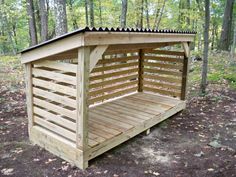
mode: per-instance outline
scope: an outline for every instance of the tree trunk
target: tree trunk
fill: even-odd
[[[40,20],[41,24],[41,42],[43,42],[47,40],[48,38],[48,12],[46,6],[46,1],[44,0],[40,0],[39,3]]]
[[[89,26],[89,22],[88,11],[88,0],[85,0],[85,12],[86,22],[86,26]]]
[[[73,0],[69,0],[69,8],[71,15],[73,28],[74,30],[79,28],[78,27],[78,26],[76,18],[74,13],[73,6]]]
[[[126,27],[126,23],[127,9],[128,4],[126,3],[128,3],[127,0],[122,0],[122,10],[120,20],[120,25],[123,29],[124,28]]]
[[[30,42],[30,46],[36,45],[38,42],[37,36],[36,25],[35,18],[34,9],[33,0],[27,0],[27,11],[29,18],[29,28]]]
[[[99,14],[100,26],[104,25],[103,24],[102,19],[102,7],[101,0],[99,0]]]
[[[150,28],[149,15],[148,2],[148,0],[145,0],[145,6],[146,16],[147,28],[149,29]]]
[[[89,0],[89,4],[90,10],[89,8],[90,12],[90,26],[93,27],[94,27],[94,4],[93,0]]]
[[[210,16],[210,3],[209,1],[211,0],[205,0],[205,19],[204,36],[204,50],[203,57],[202,72],[201,89],[201,93],[205,94],[204,93],[206,92],[207,80],[208,64],[208,56],[209,40],[209,32]]]
[[[219,49],[227,51],[231,50],[230,49],[231,40],[230,42],[231,33],[232,22],[233,8],[234,0],[227,0],[225,9],[224,14],[222,28],[221,35],[219,43]]]
[[[144,4],[144,0],[141,0],[141,5],[140,10],[141,8],[140,15],[140,28],[143,28],[143,18]]]
[[[158,1],[156,9],[155,18],[154,22],[153,29],[157,29],[156,25],[157,23],[158,18],[160,10],[159,5],[159,1]]]
[[[66,6],[66,1],[64,0],[56,0],[54,1],[55,5],[55,32],[56,36],[59,36],[64,34],[67,33],[67,23]]]
[[[158,29],[160,24],[163,13],[164,12],[165,4],[167,0],[164,0],[163,5],[161,9],[160,14],[158,17],[157,24],[156,25],[156,29]]]

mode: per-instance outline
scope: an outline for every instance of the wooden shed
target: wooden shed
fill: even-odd
[[[185,108],[185,101],[187,81],[189,50],[189,43],[194,40],[195,32],[168,30],[125,29],[91,28],[86,27],[22,51],[21,55],[23,64],[25,64],[26,75],[27,105],[29,124],[29,136],[31,141],[82,169],[88,168],[88,161],[144,131],[173,115]],[[171,50],[175,44],[180,50]]]

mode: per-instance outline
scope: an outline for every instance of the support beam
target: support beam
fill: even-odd
[[[90,58],[90,73],[94,67],[95,67],[97,62],[98,62],[98,60],[102,58],[103,53],[105,52],[108,47],[108,45],[100,45],[102,46],[98,46],[93,49],[93,51],[91,51]]]
[[[33,126],[34,122],[33,117],[33,99],[32,86],[33,88],[32,81],[32,65],[31,63],[27,63],[26,65],[25,63],[25,76],[26,80],[25,78],[26,84],[26,91],[27,107],[28,123],[29,123],[28,126],[28,130],[30,136],[31,134],[31,130]]]
[[[190,51],[188,42],[183,42],[182,44],[185,54],[186,57],[189,58],[189,51]]]
[[[181,93],[181,100],[185,100],[186,99],[187,89],[187,83],[189,68],[189,62],[190,52],[189,43],[183,43],[183,47],[185,52],[184,61],[183,67],[182,78]]]
[[[88,159],[87,155],[88,143],[88,100],[89,80],[89,72],[90,52],[90,48],[88,47],[83,47],[78,49],[78,58],[77,79],[77,98],[76,96],[77,102],[77,106],[76,133],[76,147],[82,150],[82,154],[79,158],[80,166],[81,169],[84,169],[88,167]]]
[[[144,67],[143,63],[144,57],[144,53],[142,49],[140,49],[139,52],[139,74],[138,81],[139,79],[138,86],[138,91],[141,92],[143,91],[143,71],[144,73],[143,69]]]

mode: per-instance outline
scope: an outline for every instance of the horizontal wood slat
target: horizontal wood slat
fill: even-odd
[[[138,56],[126,56],[128,57],[113,58],[107,59],[103,59],[98,61],[97,65],[102,64],[109,64],[117,62],[126,62],[132,60],[138,60]]]
[[[166,55],[182,56],[184,56],[184,52],[176,51],[162,50],[158,50],[148,49],[144,49],[144,52],[147,53],[159,54]]]
[[[99,75],[95,76],[92,76],[88,79],[91,81],[102,79],[111,78],[109,77],[114,77],[122,75],[130,74],[136,72],[138,72],[138,68],[134,68],[132,69],[124,70],[116,72],[114,72],[106,74]]]
[[[136,49],[117,49],[119,50],[114,50],[106,51],[105,50],[104,55],[112,55],[123,54],[134,53],[138,53],[138,50]]]
[[[172,71],[168,70],[170,71],[166,70],[154,69],[144,68],[144,70],[143,68],[144,72],[150,73],[161,74],[174,76],[178,76],[181,77],[182,76],[182,72]]]
[[[98,72],[111,70],[116,69],[118,69],[130,67],[138,66],[138,62],[134,62],[130,63],[127,63],[115,65],[101,67],[95,68],[92,70],[92,73]]]
[[[150,87],[144,86],[144,90],[146,91],[150,91],[156,93],[158,93],[171,96],[180,97],[181,93],[180,92],[176,92],[172,91],[164,90],[156,88],[152,88]]]
[[[65,96],[63,96],[47,91],[37,88],[33,87],[33,93],[34,95],[42,97],[46,99],[49,99],[58,103],[60,103],[66,106],[70,106],[71,107],[76,108],[76,104],[77,106],[76,100],[69,98]]]
[[[163,68],[171,69],[182,70],[183,68],[183,67],[179,65],[171,64],[157,63],[144,61],[143,64],[144,62],[144,66],[154,67]]]
[[[109,94],[99,97],[94,98],[89,100],[89,104],[93,104],[93,103],[109,99],[120,96],[130,93],[137,91],[137,85],[136,87],[130,88],[116,92]]]
[[[168,57],[154,56],[149,56],[145,55],[143,58],[146,60],[152,60],[166,62],[173,62],[183,64],[183,59],[181,58],[172,58]]]
[[[34,67],[45,67],[59,70],[69,72],[76,73],[77,67],[77,65],[76,64],[72,64],[59,61],[38,61],[34,63]]]
[[[164,77],[156,75],[152,75],[144,74],[144,79],[150,79],[162,81],[167,82],[179,84],[181,84],[181,80],[182,82],[181,78],[177,79],[178,78]]]
[[[149,85],[157,87],[169,88],[172,89],[181,90],[181,86],[180,86],[173,84],[173,85],[165,83],[155,82],[150,81],[146,80],[143,81],[144,85]]]
[[[54,80],[61,82],[67,83],[73,85],[77,84],[76,83],[76,77],[63,74],[54,72],[55,71],[49,71],[41,69],[36,68],[32,68],[32,72],[35,77],[42,77]]]
[[[33,85],[45,88],[51,90],[62,93],[67,95],[74,96],[75,98],[76,94],[76,89],[74,88],[70,88],[72,87],[62,85],[55,83],[51,82],[53,81],[48,81],[36,78],[32,78],[33,82]]]

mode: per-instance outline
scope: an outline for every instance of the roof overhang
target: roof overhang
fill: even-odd
[[[151,45],[155,46],[159,44],[169,44],[187,42],[192,42],[194,39],[195,33],[168,33],[134,32],[125,32],[101,31],[103,32],[97,31],[84,31],[79,33],[68,34],[52,40],[46,42],[32,47],[21,52],[22,63],[26,63],[56,55],[68,53],[68,56],[71,52],[77,54],[75,49],[86,46],[96,46],[103,45],[113,46],[120,46],[124,45],[129,46],[136,44],[137,46],[141,44],[143,49],[147,43],[147,47]]]

